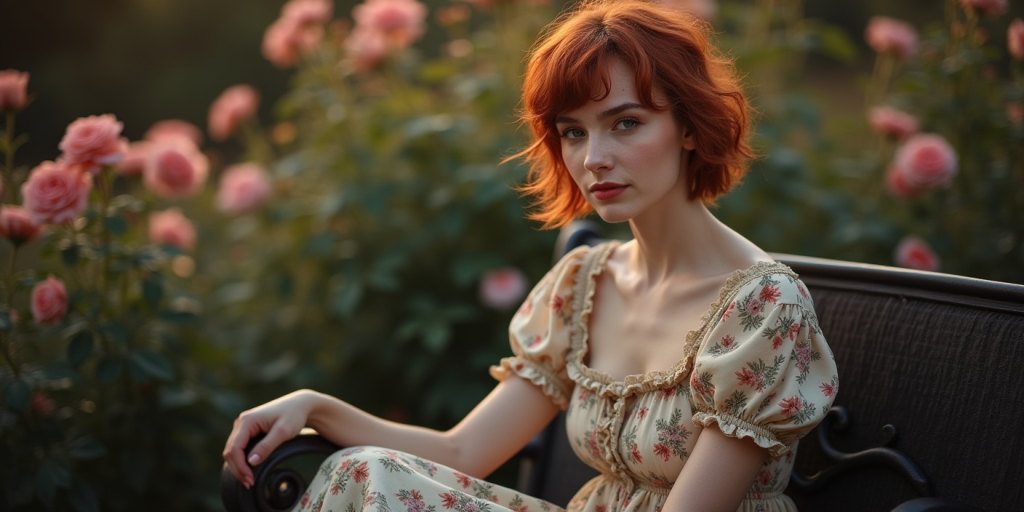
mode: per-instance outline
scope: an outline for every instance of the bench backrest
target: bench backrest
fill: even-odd
[[[793,267],[810,289],[822,329],[837,359],[841,384],[832,414],[800,444],[794,479],[787,490],[802,512],[890,510],[911,500],[933,496],[947,503],[968,505],[991,511],[1024,509],[1024,286],[933,273],[776,254],[776,259]],[[546,431],[525,491],[563,506],[582,484],[597,474],[573,455],[561,416]],[[577,233],[559,249],[601,241],[588,233]],[[946,510],[940,505],[930,509],[917,507],[939,500],[918,500],[900,510]]]

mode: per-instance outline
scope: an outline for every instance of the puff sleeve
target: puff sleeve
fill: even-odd
[[[510,322],[509,332],[510,344],[514,356],[501,359],[500,364],[490,367],[490,375],[501,382],[514,374],[538,386],[561,409],[567,409],[573,386],[566,370],[566,361],[570,346],[572,296],[576,274],[589,247],[580,247],[570,252],[559,261],[532,290]]]
[[[741,287],[728,303],[719,310],[719,317],[697,351],[690,380],[690,395],[695,406],[694,423],[704,427],[715,423],[724,434],[738,438],[751,438],[775,459],[790,452],[790,445],[804,436],[822,420],[831,406],[838,388],[837,366],[818,325],[811,300],[804,285],[796,278],[787,274],[771,274],[754,279]]]

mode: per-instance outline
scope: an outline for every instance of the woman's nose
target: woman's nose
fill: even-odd
[[[587,153],[584,162],[584,168],[592,173],[607,170],[611,168],[611,161],[610,154],[607,147],[596,137],[591,137],[587,146]]]

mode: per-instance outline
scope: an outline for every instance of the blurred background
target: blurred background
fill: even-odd
[[[4,192],[0,228],[5,303],[0,306],[0,460],[0,510],[220,510],[217,482],[224,442],[237,413],[302,387],[331,393],[388,419],[442,428],[451,427],[494,386],[486,368],[508,354],[507,322],[534,283],[550,268],[555,236],[524,219],[527,204],[513,190],[527,172],[521,162],[498,163],[527,141],[515,117],[523,60],[537,33],[566,6],[544,0],[372,0],[364,2],[317,0],[120,0],[21,2],[0,0],[0,69],[30,73],[0,75]],[[675,0],[669,4],[707,19],[723,52],[736,60],[758,114],[754,140],[759,154],[742,186],[718,201],[714,214],[768,251],[843,259],[1024,283],[1024,4],[1001,1]],[[81,150],[87,125],[131,144],[91,158]],[[81,198],[50,212],[32,200],[49,185]],[[492,479],[510,486],[516,469],[507,466]],[[629,237],[626,226],[606,226],[609,236]],[[27,97],[19,97],[15,79],[27,79]]]

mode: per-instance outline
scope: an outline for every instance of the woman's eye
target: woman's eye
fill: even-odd
[[[562,136],[567,139],[574,139],[582,137],[585,135],[582,129],[575,128],[569,128],[564,130]]]
[[[633,128],[638,125],[638,121],[634,119],[623,119],[617,122],[617,128],[624,130],[629,130]]]

